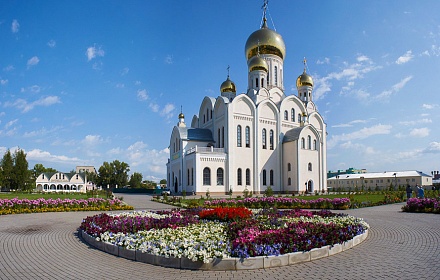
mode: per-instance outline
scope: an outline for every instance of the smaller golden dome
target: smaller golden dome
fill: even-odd
[[[266,72],[268,72],[268,65],[266,61],[261,57],[259,55],[252,57],[248,62],[248,66],[249,72],[255,71],[258,70],[262,70]]]
[[[180,119],[184,118],[184,114],[182,113],[181,113],[178,115],[178,119]]]
[[[231,92],[235,93],[236,91],[236,87],[234,83],[229,79],[229,75],[227,79],[227,80],[222,83],[220,87],[220,91],[221,93],[226,92]]]
[[[306,73],[305,69],[303,73],[297,79],[296,84],[297,88],[304,86],[309,86],[313,87],[314,85],[312,77]]]

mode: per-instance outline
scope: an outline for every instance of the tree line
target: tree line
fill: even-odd
[[[42,163],[35,164],[34,169],[29,169],[26,154],[23,150],[18,149],[12,154],[9,149],[4,154],[0,163],[0,181],[1,191],[17,190],[18,191],[31,191],[35,189],[35,182],[37,177],[43,173],[54,173],[58,172],[56,169],[44,167]],[[143,180],[143,176],[140,172],[135,172],[129,176],[130,167],[127,163],[115,160],[112,162],[104,162],[98,170],[97,174],[86,171],[88,182],[92,182],[98,186],[105,188],[123,187],[138,188],[155,188],[156,182],[147,180]],[[166,180],[162,179],[159,183],[166,184]],[[73,169],[70,173],[76,173]]]

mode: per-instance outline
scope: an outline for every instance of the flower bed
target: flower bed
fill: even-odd
[[[406,205],[402,207],[402,211],[407,212],[414,212],[429,213],[433,213],[440,214],[440,198],[411,198],[407,200],[407,204]]]
[[[313,200],[306,200],[297,198],[283,197],[256,197],[254,198],[247,198],[235,200],[231,199],[219,199],[209,200],[205,201],[205,207],[237,207],[239,206],[251,208],[268,208],[272,207],[288,209],[300,208],[305,209],[337,209],[339,210],[348,209],[350,205],[350,198],[336,198],[332,199],[326,198],[321,198]]]
[[[133,207],[123,204],[121,200],[117,199],[104,199],[100,198],[78,199],[47,199],[41,198],[33,200],[13,198],[14,199],[0,199],[0,215],[10,214],[27,213],[54,212],[77,211],[100,211],[123,210],[132,210]]]
[[[241,208],[233,208],[208,212],[204,209],[176,210],[164,212],[135,212],[116,215],[100,214],[84,219],[80,228],[86,233],[92,236],[98,241],[102,241],[131,250],[136,250],[156,256],[182,258],[208,263],[214,259],[237,258],[243,259],[260,256],[276,256],[294,252],[307,251],[329,245],[331,246],[345,242],[365,232],[369,227],[363,220],[344,214],[336,214],[329,211],[314,212],[305,210],[295,210],[281,211],[270,209],[255,211],[251,216],[249,210]],[[210,219],[201,219],[204,215]]]

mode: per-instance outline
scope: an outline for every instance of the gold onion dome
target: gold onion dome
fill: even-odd
[[[268,65],[266,61],[261,57],[259,55],[252,57],[248,62],[248,66],[249,72],[251,72],[257,70],[262,70],[266,72],[268,72]]]
[[[245,54],[247,60],[254,56],[258,54],[273,54],[278,56],[282,59],[284,59],[286,50],[284,41],[281,35],[275,31],[268,28],[266,22],[266,18],[264,18],[262,28],[252,33],[247,40],[245,47]]]
[[[313,87],[314,85],[312,77],[306,73],[305,69],[303,73],[297,78],[296,83],[297,88],[304,86],[309,86]]]
[[[184,114],[182,113],[181,113],[178,115],[178,119],[180,119],[184,118]]]
[[[220,91],[221,93],[226,92],[236,92],[236,87],[234,83],[229,79],[229,75],[227,79],[227,80],[222,83],[220,87]]]

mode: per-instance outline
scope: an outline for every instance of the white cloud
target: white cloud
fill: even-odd
[[[6,102],[4,106],[7,107],[14,107],[18,109],[22,110],[23,113],[27,112],[33,109],[34,107],[39,106],[48,106],[56,104],[61,102],[60,98],[57,96],[46,96],[48,97],[43,97],[33,102],[29,103],[24,99],[18,99],[14,102]]]
[[[0,79],[0,84],[2,85],[6,85],[8,82],[7,78],[6,80]]]
[[[385,125],[379,124],[371,127],[365,127],[357,131],[351,133],[338,135],[334,135],[328,140],[327,145],[329,149],[333,148],[334,147],[340,142],[355,140],[363,139],[367,138],[371,136],[378,135],[389,134],[392,127],[391,125]]]
[[[35,85],[25,88],[21,88],[21,90],[20,90],[22,93],[28,91],[29,91],[33,93],[39,93],[41,91],[41,87],[37,85]]]
[[[352,127],[354,123],[355,124],[362,123],[366,123],[369,121],[365,120],[354,120],[350,122],[349,123],[336,125],[331,126],[331,127],[338,128]]]
[[[87,146],[94,146],[99,144],[103,142],[103,140],[101,136],[99,135],[87,135],[82,141],[83,144]]]
[[[148,99],[149,97],[146,89],[141,89],[143,90],[138,90],[137,92],[137,96],[139,100],[144,101]]]
[[[20,31],[19,30],[20,24],[19,23],[15,18],[12,22],[11,29],[12,33],[16,33]]]
[[[149,106],[152,111],[156,113],[159,112],[160,108],[160,106],[158,104],[154,103],[150,103]]]
[[[53,155],[47,151],[43,151],[39,149],[35,149],[27,152],[26,153],[27,160],[35,161],[40,163],[44,162],[55,163],[66,163],[70,165],[77,165],[85,163],[83,162],[85,161],[78,159],[80,158],[73,157],[69,157],[61,155]]]
[[[425,123],[432,123],[432,120],[430,119],[426,119],[427,118],[418,120],[410,121],[402,121],[398,123],[400,124],[409,126],[411,125],[415,125]]]
[[[175,108],[175,106],[173,104],[167,103],[161,111],[160,114],[162,116],[167,118],[165,119],[169,119],[173,117],[173,112]]]
[[[14,120],[7,122],[4,127],[6,129],[8,129],[14,125],[18,122],[18,119],[14,119]]]
[[[128,74],[129,70],[129,69],[130,68],[126,67],[121,71],[121,75],[124,76],[127,74]]]
[[[391,89],[383,91],[383,92],[375,97],[376,99],[380,100],[384,100],[388,99],[391,95],[396,93],[400,91],[413,77],[414,76],[408,76],[404,78],[400,81],[400,82],[392,86]]]
[[[51,48],[57,47],[56,46],[56,41],[52,39],[53,40],[51,40],[46,44]]]
[[[427,128],[414,128],[414,129],[410,131],[410,136],[416,137],[420,137],[421,138],[429,136],[430,130]]]
[[[141,85],[141,81],[135,81],[135,85]]]
[[[434,108],[438,107],[438,104],[424,104],[423,103],[422,108],[430,110],[430,109],[434,109]]]
[[[167,55],[165,58],[164,62],[167,64],[173,64],[173,56],[171,55]]]
[[[369,147],[362,144],[357,143],[357,144],[351,142],[351,140],[340,145],[341,148],[347,149],[354,150],[358,153],[360,153],[364,155],[371,155],[376,154],[376,152],[373,147]]]
[[[13,70],[16,68],[12,65],[9,65],[5,67],[4,66],[3,71],[8,72]]]
[[[101,49],[101,47],[99,47],[97,49],[96,45],[87,48],[86,55],[89,61],[98,56],[101,57],[103,57],[105,54],[104,50]]]
[[[326,57],[322,60],[318,60],[316,63],[319,65],[320,64],[329,64],[330,63],[330,59]]]
[[[408,62],[413,59],[414,55],[413,55],[411,50],[407,51],[404,55],[399,57],[396,61],[396,64],[403,64]]]
[[[116,88],[123,88],[126,86],[122,83],[117,83],[116,86]]]
[[[370,61],[370,60],[367,56],[363,55],[361,55],[357,57],[357,61],[359,62]]]
[[[37,65],[39,62],[40,61],[38,57],[36,56],[34,56],[27,61],[27,65],[28,69],[32,66]]]
[[[440,142],[432,142],[430,143],[429,143],[428,147],[423,150],[424,153],[440,153]]]

